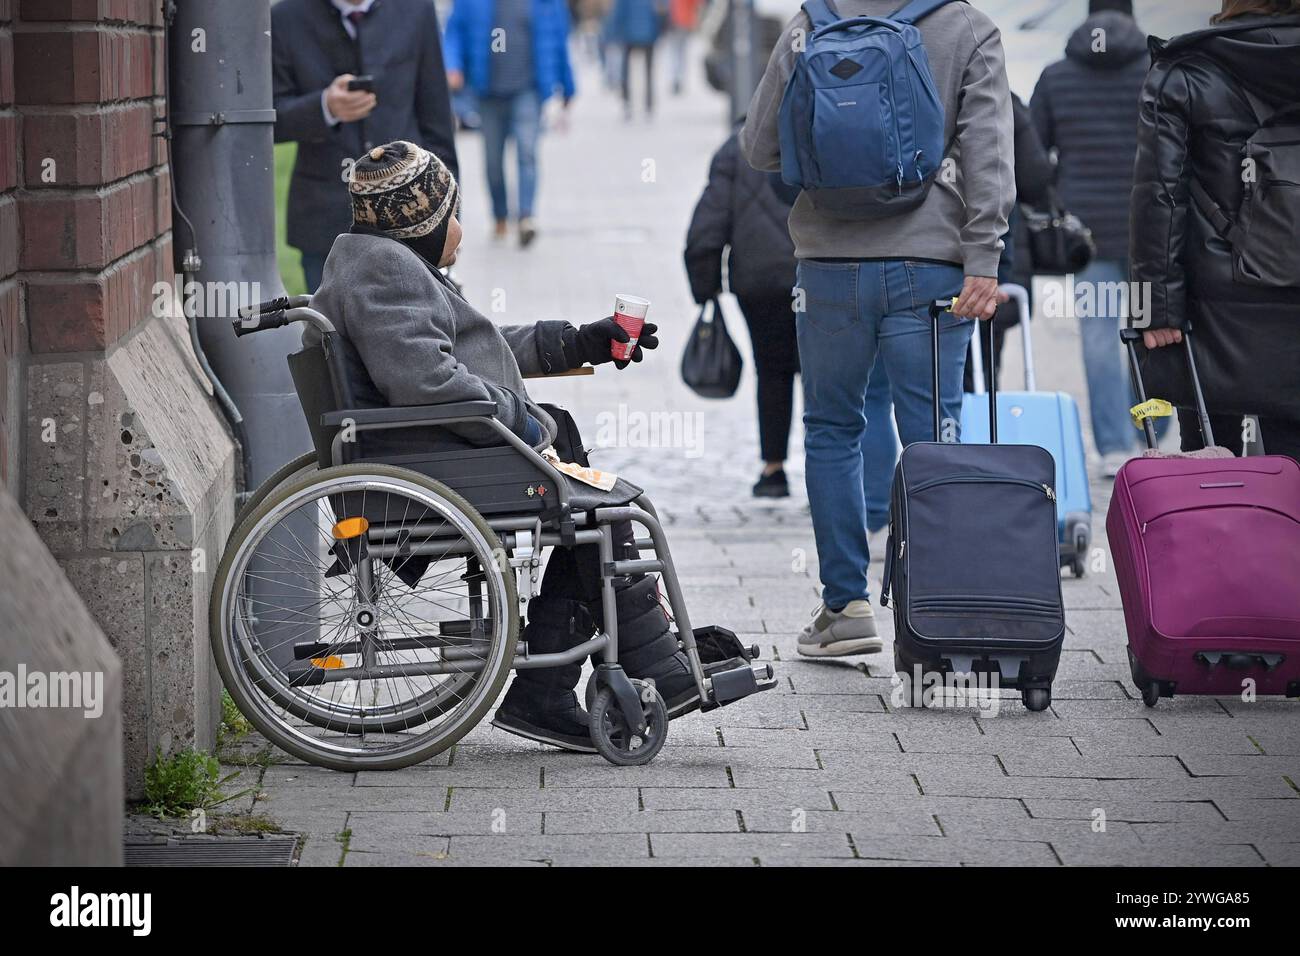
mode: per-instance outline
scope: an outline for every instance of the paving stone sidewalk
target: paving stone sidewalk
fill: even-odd
[[[490,243],[477,139],[462,137],[467,243],[458,273],[476,303],[496,302],[504,322],[559,317],[588,322],[608,314],[615,291],[649,296],[665,345],[650,361],[621,373],[606,365],[594,378],[537,384],[534,394],[572,407],[600,465],[625,473],[646,487],[669,521],[670,540],[695,622],[728,625],[778,663],[779,688],[722,710],[673,722],[665,749],[649,767],[617,769],[597,757],[559,753],[482,725],[433,762],[398,772],[343,774],[301,765],[247,737],[224,751],[227,763],[249,762],[231,788],[256,787],[233,810],[257,813],[304,837],[300,865],[965,865],[1300,864],[1300,704],[1279,700],[1176,698],[1148,711],[1129,680],[1122,613],[1103,534],[1109,482],[1094,482],[1097,565],[1083,580],[1063,579],[1069,632],[1050,711],[1032,715],[1009,693],[990,717],[968,708],[906,709],[891,702],[892,649],[868,658],[809,663],[795,655],[795,635],[818,601],[816,561],[797,454],[789,465],[798,492],[790,501],[760,506],[747,495],[758,465],[750,372],[735,400],[713,404],[694,398],[677,381],[677,358],[694,314],[679,261],[683,236],[712,151],[724,136],[724,103],[697,87],[683,99],[666,98],[655,122],[622,122],[615,99],[588,67],[568,132],[549,135],[542,151],[541,239],[528,252]],[[1084,395],[1076,331],[1067,322],[1036,321],[1039,385]],[[733,333],[745,351],[744,329],[730,313]],[[666,412],[655,435],[650,414]]]

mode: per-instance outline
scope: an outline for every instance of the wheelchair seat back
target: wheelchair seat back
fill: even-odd
[[[442,427],[422,426],[418,427],[358,432],[355,442],[342,442],[342,463],[372,461],[407,468],[444,483],[463,496],[482,514],[528,514],[542,511],[556,501],[554,481],[510,445],[475,446]],[[321,426],[321,415],[340,409],[337,390],[324,346],[314,344],[288,356],[291,375],[308,424],[320,467],[332,465],[332,444],[338,429]],[[347,343],[336,338],[332,344],[347,350]],[[375,407],[372,402],[358,401],[358,407]]]

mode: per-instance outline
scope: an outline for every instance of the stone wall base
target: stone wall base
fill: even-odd
[[[123,683],[124,772],[127,797],[141,795],[144,769],[157,749],[169,754],[189,746],[211,749],[220,717],[218,676],[207,643],[207,602],[212,579],[233,520],[234,449],[195,362],[183,318],[170,316],[148,318],[107,354],[34,357],[27,368],[26,513],[122,660]]]

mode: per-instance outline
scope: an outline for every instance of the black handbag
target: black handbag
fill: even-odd
[[[715,298],[702,306],[682,357],[681,374],[684,381],[695,393],[706,398],[729,398],[735,394],[740,380],[743,363],[740,353],[727,331],[719,301]]]
[[[1041,210],[1023,204],[1021,210],[1029,240],[1029,253],[1035,274],[1060,275],[1081,272],[1095,257],[1096,247],[1091,231],[1078,217],[1063,208],[1054,188],[1048,191],[1046,208]]]

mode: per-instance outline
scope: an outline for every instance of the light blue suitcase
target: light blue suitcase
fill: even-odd
[[[1067,393],[1036,391],[1027,291],[1022,286],[1007,284],[1000,287],[1019,305],[1025,364],[1025,391],[997,391],[998,443],[1039,445],[1052,453],[1056,468],[1056,506],[1058,522],[1058,542],[1061,566],[1069,566],[1076,577],[1084,576],[1091,539],[1092,506],[1079,413],[1073,397]],[[985,393],[980,328],[973,337],[975,394],[963,395],[961,438],[963,442],[986,444],[990,442],[988,399]]]

